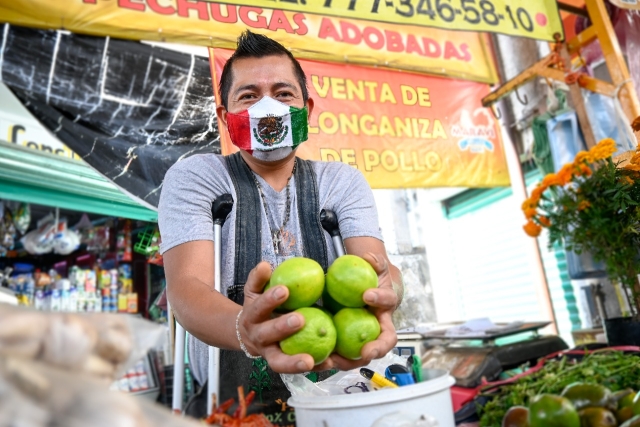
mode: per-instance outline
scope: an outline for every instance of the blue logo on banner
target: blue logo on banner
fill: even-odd
[[[478,137],[469,137],[459,141],[458,145],[461,151],[469,150],[473,153],[481,153],[485,151],[494,152],[494,145],[488,140],[484,138]]]

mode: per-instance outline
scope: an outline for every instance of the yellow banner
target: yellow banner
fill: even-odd
[[[498,80],[484,34],[456,32],[410,25],[398,25],[288,11],[258,7],[188,0],[13,0],[0,2],[0,21],[23,26],[52,29],[65,29],[79,33],[139,40],[163,41],[226,48],[235,48],[238,35],[247,28],[275,39],[291,50],[297,58],[368,65],[446,76],[492,84]],[[265,3],[272,7],[286,4],[256,0],[252,3]]]
[[[399,24],[405,24],[454,30],[481,32],[491,32],[550,41],[554,41],[554,34],[564,35],[563,28],[556,0],[379,0],[226,0],[231,4],[274,8],[297,12]]]
[[[362,172],[372,188],[418,188],[451,186],[462,187],[485,187],[508,186],[510,181],[498,124],[488,109],[482,107],[481,100],[489,91],[488,86],[480,83],[363,67],[301,60],[301,65],[308,77],[309,95],[315,102],[310,120],[309,139],[298,147],[297,155],[305,159],[344,162],[357,168]],[[211,65],[216,103],[220,103],[218,85],[222,69],[233,51],[210,48]],[[220,126],[222,153],[227,154],[238,150],[231,142],[226,128]]]

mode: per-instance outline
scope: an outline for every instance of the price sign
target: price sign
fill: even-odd
[[[230,4],[252,6],[258,9],[262,7],[348,18],[353,18],[399,24],[406,24],[455,30],[499,33],[550,41],[555,41],[554,34],[564,34],[556,0],[380,0],[226,0]]]

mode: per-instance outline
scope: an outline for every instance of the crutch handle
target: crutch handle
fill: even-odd
[[[320,220],[323,227],[330,235],[332,237],[340,236],[339,227],[337,217],[332,210],[327,210],[323,209],[320,213]]]
[[[337,216],[332,210],[327,210],[323,209],[320,213],[320,220],[323,227],[329,234],[332,238],[333,244],[337,255],[341,256],[345,255],[345,250],[340,233]]]
[[[231,211],[234,203],[232,196],[228,193],[227,193],[220,196],[213,201],[211,211],[214,225],[218,225],[222,226],[226,220],[227,217]]]

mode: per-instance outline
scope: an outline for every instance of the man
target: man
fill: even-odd
[[[304,72],[288,50],[273,40],[247,31],[240,36],[236,52],[225,65],[220,82],[221,104],[216,111],[219,125],[228,128],[233,143],[241,149],[238,155],[197,155],[178,162],[166,174],[159,206],[159,221],[169,300],[178,321],[196,338],[189,345],[192,366],[197,380],[202,384],[206,378],[206,343],[221,348],[221,401],[235,396],[236,386],[243,385],[246,393],[253,388],[257,393],[256,403],[250,411],[267,413],[272,421],[283,420],[282,424],[292,424],[290,414],[272,414],[287,409],[285,403],[289,394],[277,373],[300,373],[333,369],[348,370],[368,364],[372,359],[382,357],[395,346],[397,339],[391,317],[403,295],[401,272],[389,262],[381,237],[372,193],[360,171],[339,162],[308,162],[295,158],[295,146],[305,139],[308,122],[314,103],[308,96]],[[336,257],[329,234],[320,229],[318,215],[323,208],[336,212],[347,253],[358,255],[370,262],[379,275],[379,288],[366,291],[363,298],[382,326],[379,339],[365,345],[360,360],[348,360],[335,354],[317,367],[309,354],[289,356],[280,351],[278,343],[303,327],[304,318],[296,312],[274,317],[273,310],[288,298],[288,288],[277,286],[262,294],[274,267],[292,256],[312,256],[326,268]],[[222,294],[214,291],[214,251],[211,202],[226,192],[234,198],[234,207],[222,230]],[[252,270],[241,271],[256,249]],[[248,118],[258,116],[258,124],[250,129],[246,125]],[[256,217],[247,216],[252,209]],[[318,239],[309,241],[310,234]]]

